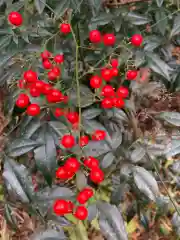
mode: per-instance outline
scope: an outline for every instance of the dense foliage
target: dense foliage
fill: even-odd
[[[152,129],[146,134],[140,126],[139,113],[149,105],[151,98],[158,100],[159,94],[165,94],[167,89],[171,92],[178,92],[180,88],[180,65],[177,58],[173,55],[173,49],[180,45],[180,13],[177,7],[164,0],[156,0],[128,5],[110,7],[100,0],[5,0],[0,0],[1,18],[0,43],[1,57],[0,84],[7,92],[4,108],[9,123],[6,129],[6,145],[2,154],[3,160],[3,175],[6,192],[5,217],[12,228],[17,224],[10,214],[15,203],[27,209],[29,213],[38,217],[46,230],[34,234],[32,239],[88,239],[88,230],[90,226],[100,231],[107,240],[126,240],[130,231],[128,224],[136,213],[143,224],[148,230],[148,221],[152,220],[148,205],[153,202],[158,210],[155,218],[159,217],[159,212],[171,213],[175,229],[179,232],[180,211],[176,197],[172,197],[164,183],[166,175],[161,176],[161,166],[180,153],[180,135],[178,129],[180,125],[180,113],[173,111],[151,111],[144,114],[154,122],[166,125],[167,132],[156,131],[155,137]],[[168,174],[174,175],[173,182],[177,189],[179,185],[179,163],[174,161]],[[131,204],[126,204],[127,196],[131,197]]]

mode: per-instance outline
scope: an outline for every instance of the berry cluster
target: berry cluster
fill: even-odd
[[[53,83],[59,79],[61,75],[61,70],[60,66],[64,61],[64,54],[58,54],[54,56],[48,51],[46,50],[40,54],[43,68],[47,71],[47,82],[38,79],[38,74],[34,71],[30,69],[24,72],[22,79],[18,81],[18,86],[24,93],[20,93],[16,101],[16,105],[20,108],[26,108],[26,113],[31,116],[36,116],[40,114],[40,106],[37,104],[31,103],[30,96],[34,98],[40,97],[41,95],[45,96],[47,103],[57,103],[62,102],[66,104],[68,101],[68,97],[64,95],[61,91],[55,88]],[[100,89],[101,108],[110,108],[115,107],[120,108],[124,107],[124,99],[128,97],[129,93],[128,88],[121,86],[115,90],[109,83],[114,77],[118,77],[119,73],[118,66],[119,64],[117,59],[111,59],[108,67],[102,68],[100,74],[92,76],[90,80],[90,86],[94,89]],[[89,179],[96,184],[100,184],[104,179],[104,172],[100,169],[99,160],[91,156],[88,156],[79,160],[75,157],[69,157],[66,161],[64,165],[59,167],[56,172],[56,178],[65,181],[73,177],[81,167],[86,169],[89,174]],[[62,216],[69,213],[73,214],[77,219],[84,220],[88,217],[88,211],[85,205],[94,194],[93,190],[88,186],[77,194],[77,207],[73,202],[62,199],[59,199],[54,202],[53,209],[55,214]],[[91,43],[96,44],[103,42],[104,46],[112,46],[116,43],[116,38],[114,34],[108,33],[103,35],[97,30],[92,30],[89,34],[89,39]],[[79,114],[76,112],[67,112],[63,109],[57,107],[54,112],[55,117],[59,117],[64,116],[71,125],[72,123],[72,128],[77,126],[79,123]],[[68,149],[73,148],[76,144],[76,140],[74,136],[70,134],[63,136],[59,143],[65,148]],[[21,26],[23,22],[23,19],[20,13],[16,12],[11,12],[8,17],[10,23],[15,26]],[[102,130],[96,130],[91,136],[91,140],[96,141],[100,141],[106,139],[106,132]],[[143,39],[140,34],[135,34],[131,39],[131,44],[137,47],[142,45]],[[65,35],[71,32],[71,27],[69,23],[62,23],[60,26],[60,32]],[[78,144],[82,148],[89,143],[89,136],[84,135],[80,137]],[[129,70],[126,74],[126,79],[131,80],[136,79],[138,72],[135,70]]]
[[[63,200],[59,199],[61,200],[56,200],[54,204],[54,212],[58,215],[64,215],[69,213],[73,213],[75,217],[81,220],[85,220],[87,218],[88,212],[87,208],[84,206],[79,206],[75,207],[75,206],[72,202]],[[76,158],[72,158],[72,157],[67,159],[65,164],[63,167],[59,167],[56,173],[56,177],[62,180],[64,180],[73,177],[74,174],[79,170],[80,166],[79,162]],[[90,178],[93,182],[97,184],[102,182],[104,179],[104,175],[103,171],[99,168],[99,161],[95,158],[90,156],[90,157],[83,159],[83,165],[89,168],[90,170]],[[79,204],[84,204],[92,197],[94,193],[92,189],[87,187],[86,187],[78,194],[76,199]]]
[[[54,86],[50,83],[53,81],[57,80],[60,76],[61,71],[60,70],[59,64],[63,63],[64,59],[64,57],[61,53],[53,57],[51,57],[51,53],[46,50],[41,54],[42,62],[42,64],[44,68],[49,70],[47,74],[48,78],[50,82],[46,82],[38,79],[38,75],[35,71],[29,70],[25,71],[23,75],[23,79],[18,80],[18,87],[26,92],[24,93],[20,93],[16,101],[16,105],[20,108],[27,108],[27,114],[31,116],[36,116],[40,114],[40,106],[37,104],[31,104],[30,101],[29,95],[35,98],[40,97],[40,95],[44,95],[45,96],[48,103],[67,102],[67,96],[64,96],[61,91],[53,87]],[[60,109],[56,109],[55,111],[55,115],[60,115]]]

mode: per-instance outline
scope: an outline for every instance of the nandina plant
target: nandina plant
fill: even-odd
[[[19,204],[41,221],[45,229],[43,233],[34,233],[34,239],[88,239],[88,230],[90,225],[97,230],[108,240],[127,240],[129,231],[128,224],[133,216],[128,212],[135,212],[140,218],[147,214],[149,202],[155,202],[161,210],[165,205],[164,199],[159,190],[157,179],[163,182],[158,170],[158,158],[172,157],[180,152],[179,145],[177,151],[177,140],[169,142],[169,147],[165,148],[169,137],[152,141],[151,136],[145,136],[139,124],[139,117],[138,112],[143,108],[155,91],[166,87],[174,91],[179,89],[180,67],[168,50],[170,46],[179,44],[180,22],[180,16],[174,5],[167,7],[165,2],[157,0],[147,4],[140,3],[131,8],[129,5],[118,8],[110,8],[102,1],[73,1],[69,0],[53,1],[35,0],[33,1],[1,1],[1,9],[4,13],[1,23],[2,33],[0,44],[2,53],[0,82],[7,90],[5,110],[9,122],[6,132],[6,146],[3,153],[4,164],[3,177],[7,192],[6,217],[10,213],[14,202]],[[158,112],[157,117],[165,120],[170,124],[180,127],[180,117],[178,113]],[[125,206],[125,200],[128,192],[133,199],[130,207]],[[179,213],[175,200],[169,198],[173,205],[173,211]],[[14,225],[14,218],[8,218],[9,224]]]

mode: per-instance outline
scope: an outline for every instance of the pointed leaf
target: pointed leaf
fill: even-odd
[[[165,156],[166,154],[167,158],[172,157],[180,153],[180,140],[172,140],[166,147],[165,152]]]
[[[150,21],[147,16],[146,16],[139,14],[131,12],[129,12],[126,17],[128,21],[129,20],[133,25],[143,25],[149,23]]]
[[[168,19],[166,13],[166,12],[161,9],[162,10],[160,10],[155,13],[156,25],[161,34],[163,35],[165,34],[166,28],[168,24]]]
[[[83,117],[88,120],[93,119],[100,115],[102,111],[102,109],[98,108],[89,108],[85,110],[84,110],[82,114],[82,118]]]
[[[141,146],[138,145],[131,153],[131,159],[133,163],[136,163],[140,161],[144,157],[146,153],[145,149]]]
[[[148,66],[155,72],[159,74],[165,78],[169,81],[170,81],[170,76],[169,74],[172,69],[162,60],[158,57],[160,56],[150,53],[145,54],[147,55],[148,61]]]
[[[103,168],[107,168],[112,165],[113,161],[114,161],[115,157],[112,152],[108,152],[110,153],[107,153],[104,157],[101,162],[101,167]]]
[[[134,180],[136,184],[140,191],[141,191],[152,200],[155,201],[157,196],[159,195],[159,192],[158,185],[155,179],[147,170],[142,167],[135,166],[133,169]]]
[[[41,146],[35,149],[35,152],[34,150],[36,164],[39,170],[40,171],[41,171],[48,183],[51,184],[52,178],[54,176],[57,165],[56,160],[56,148],[54,140],[51,134],[51,133],[47,127],[48,126],[45,126],[40,133],[40,138],[41,136],[43,140],[44,138],[44,145]]]
[[[104,218],[105,218],[113,229],[115,234],[116,237],[117,235],[117,239],[125,240],[129,240],[128,239],[124,223],[122,216],[119,209],[114,205],[112,205],[108,203],[103,202],[99,201],[101,202],[98,202],[97,206],[99,210],[103,217]]]
[[[7,151],[6,151],[8,156],[13,157],[17,157],[29,152],[32,151],[32,150],[40,145],[41,145],[41,144],[37,142],[30,139],[17,139],[13,141],[10,145],[10,146],[7,147]]]
[[[46,2],[46,0],[35,0],[35,2],[34,3],[36,8],[39,13],[39,14],[43,14],[42,13],[44,10]]]
[[[107,143],[104,141],[90,141],[87,146],[84,147],[83,150],[87,156],[92,156],[96,157],[106,153],[110,151],[111,150]]]
[[[174,22],[172,30],[170,36],[171,34],[171,38],[172,37],[179,34],[180,32],[180,14],[178,15],[174,18]]]
[[[164,1],[165,0],[156,0],[157,6],[160,7],[161,7]]]
[[[4,167],[3,178],[4,178],[6,183],[8,183],[11,187],[11,189],[15,192],[22,202],[28,202],[33,199],[34,193],[34,187],[32,181],[32,179],[29,173],[24,165],[20,165],[18,164],[13,160],[6,157],[4,158],[5,162]]]
[[[159,117],[164,120],[168,122],[169,123],[170,123],[175,126],[180,127],[180,113],[176,112],[163,112],[161,113],[160,113]]]
[[[56,19],[62,18],[61,17],[69,7],[70,3],[70,1],[68,0],[61,0],[59,4],[56,6],[55,11],[56,15]]]
[[[67,239],[62,229],[62,231],[57,231],[52,229],[48,229],[46,230],[37,232],[32,235],[30,239],[33,240],[63,240]]]

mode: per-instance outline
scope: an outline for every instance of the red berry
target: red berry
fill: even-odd
[[[8,17],[9,22],[13,25],[17,26],[21,26],[23,22],[23,20],[22,15],[18,12],[11,12]]]
[[[39,105],[35,104],[30,104],[27,109],[27,114],[30,116],[36,116],[40,114],[40,109]]]
[[[67,213],[68,213],[69,209],[69,205],[68,202],[62,199],[63,200],[56,200],[53,206],[53,210],[55,214],[59,215],[63,215]]]
[[[54,112],[54,116],[58,118],[59,117],[63,116],[64,114],[63,109],[59,108],[56,108]]]
[[[126,78],[129,80],[133,80],[137,77],[138,71],[136,70],[128,70],[126,74]]]
[[[57,79],[57,74],[52,70],[48,72],[48,79],[51,81],[53,81]]]
[[[34,82],[38,80],[38,78],[37,73],[31,70],[27,70],[29,71],[25,71],[24,74],[24,79],[28,82]]]
[[[92,138],[92,140],[98,140],[96,141],[104,140],[106,136],[106,132],[103,130],[97,130],[93,133]]]
[[[18,97],[18,99],[16,101],[16,105],[20,108],[24,108],[28,106],[29,104],[29,99],[28,95],[24,94],[20,94]]]
[[[41,53],[41,58],[44,60],[49,59],[47,58],[51,57],[51,53],[49,51],[45,50],[43,50],[45,51]]]
[[[88,215],[88,211],[86,207],[82,206],[78,206],[76,209],[75,213],[74,214],[75,217],[80,220],[85,220],[86,219]]]
[[[117,68],[112,68],[111,71],[113,77],[119,76],[118,75],[119,72]]]
[[[62,23],[60,26],[60,31],[65,34],[67,34],[71,32],[71,28],[70,24],[66,23]]]
[[[45,60],[44,60],[42,64],[45,69],[51,69],[52,67],[52,63],[47,59]]]
[[[65,170],[67,170],[74,173],[78,171],[80,167],[80,163],[79,162],[76,158],[71,157],[67,159],[64,167],[67,169]]]
[[[39,97],[41,93],[40,90],[35,87],[32,86],[30,89],[30,93],[32,97]]]
[[[89,140],[88,136],[81,136],[79,141],[79,145],[82,147],[86,146],[88,144]]]
[[[24,79],[20,79],[18,82],[17,86],[19,87],[17,88],[24,89],[26,84],[26,83]]]
[[[114,34],[105,34],[103,37],[103,39],[104,45],[109,46],[111,46],[115,44],[116,38]]]
[[[90,41],[93,43],[97,43],[101,42],[101,33],[97,30],[92,30],[91,32],[90,30],[89,37]]]
[[[143,41],[143,38],[141,34],[136,34],[132,36],[131,40],[131,44],[138,47],[139,45],[140,47]]]
[[[68,213],[72,213],[73,211],[74,205],[71,201],[67,201],[68,205]]]
[[[121,98],[114,98],[114,107],[119,108],[123,108],[125,104],[124,100]]]
[[[102,89],[101,95],[105,97],[109,97],[114,96],[115,92],[114,93],[114,88],[110,85],[105,85]]]
[[[104,98],[101,103],[101,107],[104,108],[112,108],[113,106],[113,102],[111,98]]]
[[[92,189],[90,188],[85,188],[78,194],[77,199],[77,201],[81,204],[85,204],[88,200],[88,199],[92,197],[93,195],[94,194]]]
[[[69,122],[73,124],[77,123],[79,120],[79,114],[76,112],[70,112],[66,114],[66,116]]]
[[[56,178],[63,179],[67,179],[68,178],[67,171],[65,168],[66,167],[59,167],[56,172]]]
[[[84,160],[84,165],[91,169],[98,168],[99,166],[99,161],[95,158],[90,156]]]
[[[51,89],[50,91],[49,89],[49,92],[46,97],[48,102],[52,103],[59,102],[60,102],[62,98],[62,94],[59,90],[55,89]]]
[[[82,191],[82,192],[79,193],[77,197],[77,201],[81,204],[85,204],[88,200],[88,197],[86,193]]]
[[[67,171],[67,178],[70,179],[74,176],[75,173],[71,171]]]
[[[58,54],[54,57],[54,61],[59,64],[59,63],[63,63],[64,61],[64,55],[62,54]]]
[[[111,59],[110,64],[111,62],[111,65],[113,68],[117,68],[118,66],[118,59]]]
[[[95,183],[101,183],[104,179],[104,174],[102,170],[98,168],[97,169],[93,169],[90,173],[90,177],[91,181],[93,181]]]
[[[113,77],[111,69],[105,68],[101,70],[101,74],[102,78],[106,81],[110,81],[112,78]]]
[[[66,148],[72,148],[75,144],[75,140],[74,136],[70,135],[65,135],[62,137],[61,144]]]
[[[38,80],[38,81],[35,82],[32,87],[34,87],[41,92],[42,92],[45,85],[44,82]]]
[[[128,88],[127,88],[123,86],[122,86],[117,89],[117,93],[118,97],[125,98],[127,98],[129,94],[129,92]]]
[[[92,76],[90,80],[90,85],[91,87],[97,89],[95,88],[100,88],[101,84],[102,84],[102,80],[99,76],[95,75],[96,76]]]
[[[91,198],[94,194],[93,190],[91,189],[93,188],[89,188],[87,187],[83,189],[83,193],[84,191],[85,193],[88,197],[89,198]]]
[[[61,73],[60,69],[57,67],[53,67],[52,70],[55,74],[56,72],[57,77],[59,77]]]
[[[51,85],[47,83],[43,83],[42,93],[45,95],[47,95],[51,93],[52,93],[52,86]]]

